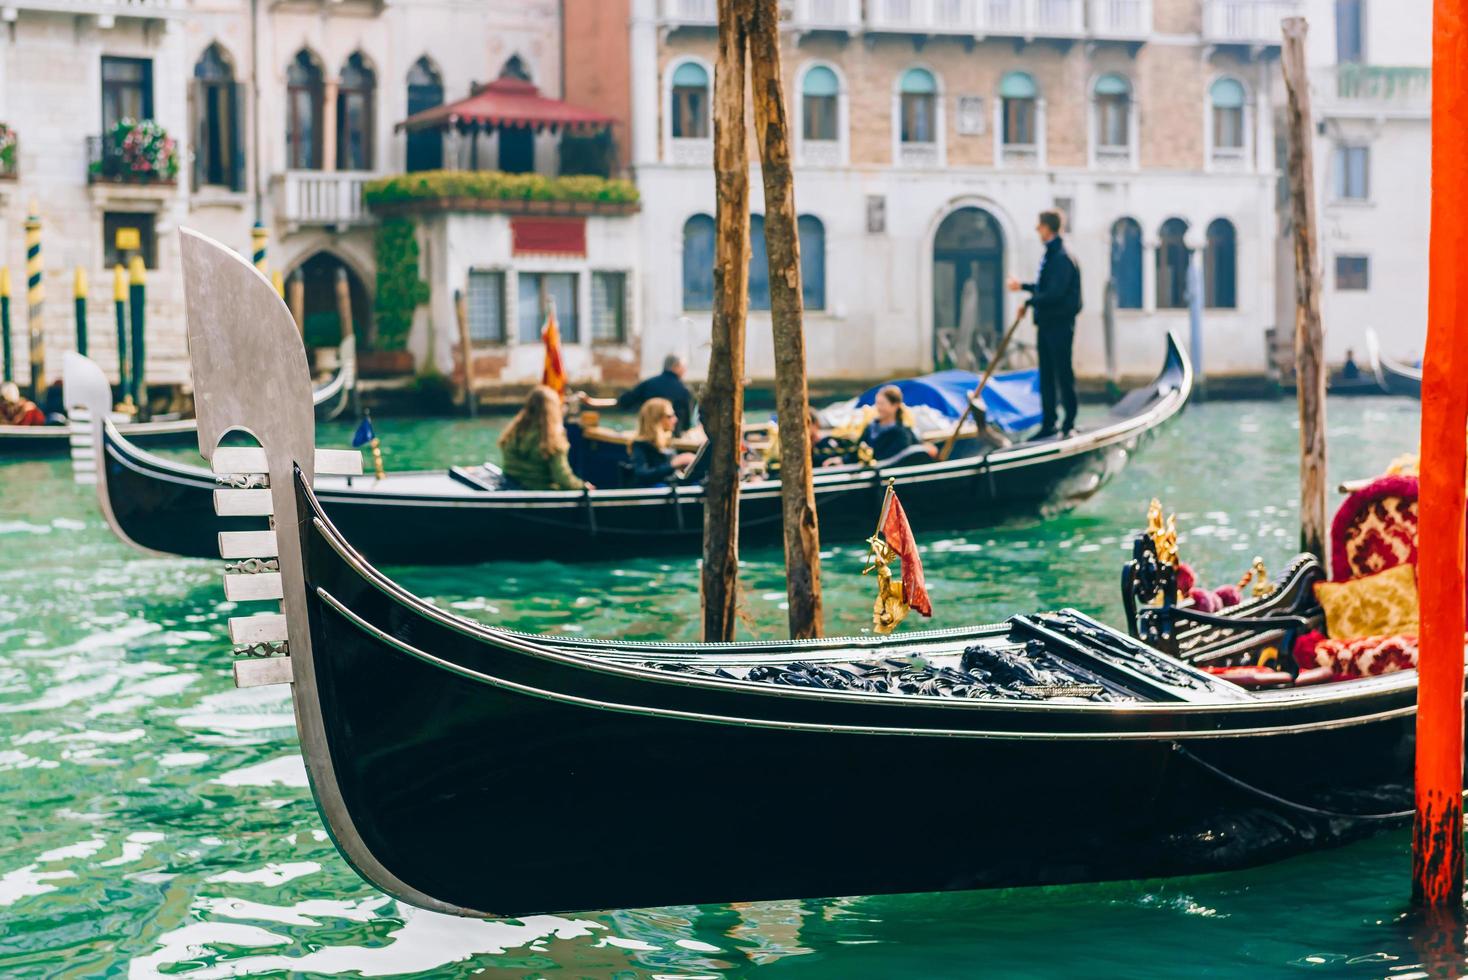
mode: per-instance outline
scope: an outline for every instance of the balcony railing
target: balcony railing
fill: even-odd
[[[1080,37],[1085,32],[1083,0],[869,0],[867,11],[869,30],[932,34],[1042,36]]]
[[[1312,81],[1321,114],[1343,116],[1361,115],[1370,116],[1390,115],[1413,116],[1426,116],[1430,107],[1431,87],[1431,73],[1429,68],[1344,64],[1312,71]]]
[[[663,21],[675,25],[700,25],[715,26],[717,22],[717,0],[661,0],[661,13]]]
[[[795,0],[790,24],[796,29],[805,31],[816,30],[839,31],[853,33],[860,31],[863,23],[862,18],[861,0]]]
[[[363,201],[363,186],[380,175],[362,171],[338,172],[290,170],[276,177],[278,193],[277,206],[282,217],[291,225],[346,226],[369,223],[373,220]]]
[[[1203,17],[1203,41],[1214,44],[1232,44],[1269,47],[1281,45],[1281,21],[1285,18],[1300,13],[1302,5],[1298,0],[1204,0]]]
[[[1090,0],[1089,17],[1090,34],[1096,38],[1110,39],[1137,40],[1144,39],[1152,32],[1152,0]]]

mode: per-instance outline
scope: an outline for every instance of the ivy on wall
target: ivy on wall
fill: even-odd
[[[400,350],[405,348],[416,308],[429,299],[429,285],[419,278],[419,250],[413,223],[404,217],[382,220],[377,226],[375,243],[376,265],[375,331],[366,344],[369,348],[379,350]]]

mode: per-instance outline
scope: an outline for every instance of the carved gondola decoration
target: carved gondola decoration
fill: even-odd
[[[190,348],[199,395],[200,449],[216,472],[265,474],[269,485],[219,491],[241,496],[258,527],[219,542],[233,560],[275,560],[263,584],[231,587],[272,605],[264,614],[231,620],[230,635],[243,650],[240,682],[289,681],[312,793],[333,840],[363,878],[404,902],[476,916],[692,903],[958,889],[1185,873],[1237,867],[1352,838],[1400,818],[1411,796],[1401,750],[1412,738],[1416,678],[1413,670],[1302,689],[1247,691],[1199,668],[1279,642],[1270,619],[1283,610],[1319,622],[1307,587],[1320,570],[1307,558],[1290,567],[1271,596],[1249,600],[1176,659],[1073,610],[1014,617],[998,625],[906,634],[735,644],[639,643],[523,634],[471,622],[413,596],[367,563],[324,508],[312,482],[333,462],[315,450],[301,340],[264,278],[228,249],[186,231],[183,240]],[[626,806],[628,787],[652,771],[668,779],[666,801]],[[912,826],[924,846],[872,847],[874,827]],[[233,428],[253,434],[261,448],[232,458],[218,441]]]
[[[591,491],[531,491],[500,489],[498,470],[487,465],[390,474],[386,480],[322,478],[315,486],[321,505],[369,561],[398,564],[471,564],[515,554],[562,561],[623,559],[645,555],[697,555],[701,546],[704,489],[697,485]],[[1191,390],[1193,375],[1175,340],[1171,338],[1159,377],[1125,396],[1098,427],[1068,438],[993,450],[980,455],[894,467],[880,464],[820,469],[813,478],[821,526],[834,536],[863,537],[889,477],[893,478],[911,519],[927,530],[984,527],[1021,515],[1050,514],[1087,500],[1119,472],[1135,451],[1183,408]],[[214,475],[199,467],[164,459],[137,448],[111,423],[94,423],[94,455],[104,513],[119,536],[150,551],[194,557],[212,557],[217,533],[242,526],[213,512]],[[740,534],[746,546],[780,542],[782,516],[778,481],[757,479],[741,486]]]
[[[1395,360],[1381,352],[1379,339],[1374,330],[1368,329],[1366,335],[1369,365],[1381,390],[1388,394],[1401,395],[1421,399],[1423,371],[1421,367],[1408,365]]]

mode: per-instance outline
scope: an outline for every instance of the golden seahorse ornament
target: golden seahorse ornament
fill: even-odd
[[[862,574],[876,570],[879,589],[873,607],[873,629],[880,634],[890,634],[909,612],[909,607],[903,598],[902,582],[894,579],[889,566],[891,562],[898,559],[898,554],[879,536],[875,535],[867,541],[871,547],[868,563]]]

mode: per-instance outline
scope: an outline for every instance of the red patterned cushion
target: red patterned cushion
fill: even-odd
[[[1338,509],[1332,524],[1332,578],[1338,582],[1371,575],[1404,564],[1415,564],[1417,559],[1417,514],[1418,480],[1415,476],[1393,475],[1379,478],[1349,496]]]
[[[1418,651],[1416,635],[1394,635],[1362,638],[1348,641],[1324,639],[1314,647],[1314,667],[1332,668],[1334,679],[1345,679],[1383,674],[1416,667]]]

